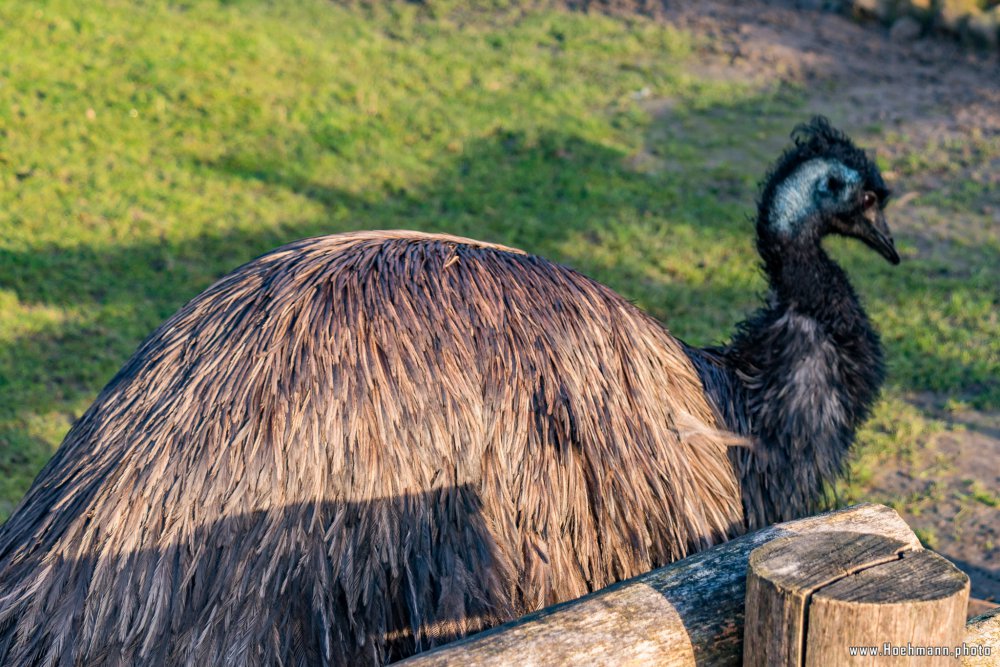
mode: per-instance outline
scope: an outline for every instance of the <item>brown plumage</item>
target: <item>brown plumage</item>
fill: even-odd
[[[369,232],[316,238],[287,245],[232,272],[186,305],[143,343],[72,430],[0,533],[0,664],[349,664],[386,662],[640,573],[732,536],[743,526],[740,492],[727,452],[728,441],[689,357],[667,330],[608,289],[566,268],[519,251],[455,237],[405,232]]]

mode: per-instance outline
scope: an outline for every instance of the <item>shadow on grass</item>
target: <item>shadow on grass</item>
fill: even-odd
[[[678,188],[663,194],[647,176],[626,170],[621,153],[570,135],[547,133],[531,138],[519,133],[500,131],[470,146],[427,185],[418,190],[390,192],[377,202],[321,184],[276,166],[262,168],[252,155],[232,155],[216,162],[198,162],[192,167],[288,190],[320,203],[330,215],[325,219],[291,222],[280,228],[242,228],[180,240],[158,238],[106,248],[87,245],[38,247],[26,252],[0,248],[0,288],[13,291],[21,302],[74,308],[80,313],[76,318],[18,338],[0,351],[0,363],[11,369],[9,376],[0,380],[0,416],[61,411],[95,393],[143,339],[162,321],[219,277],[252,258],[297,238],[361,229],[411,229],[452,233],[512,245],[570,264],[587,274],[615,272],[615,267],[588,262],[585,256],[567,257],[559,245],[572,234],[588,238],[612,226],[623,211],[661,210],[671,206],[683,209],[687,197]],[[673,296],[711,311],[721,301],[729,303],[740,300],[740,289],[719,285],[692,299],[688,285],[664,283],[655,287],[668,303]],[[710,216],[704,227],[709,230],[726,222]]]

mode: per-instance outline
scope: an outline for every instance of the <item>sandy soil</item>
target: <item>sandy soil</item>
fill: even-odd
[[[1000,486],[1000,413],[968,410],[950,413],[942,410],[940,397],[925,394],[914,397],[913,402],[930,414],[958,427],[930,439],[910,460],[900,460],[897,467],[888,467],[877,475],[870,486],[873,496],[912,499],[901,514],[912,527],[927,531],[936,536],[935,549],[971,576],[973,600],[970,604],[970,615],[982,613],[1000,602],[1000,507],[966,499],[976,484],[995,495]]]

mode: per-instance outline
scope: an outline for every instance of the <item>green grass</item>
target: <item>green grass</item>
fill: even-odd
[[[1000,507],[1000,494],[990,490],[985,487],[982,482],[978,480],[974,480],[969,485],[969,494],[972,499],[989,507]]]
[[[71,425],[142,339],[162,320],[224,273],[277,245],[302,237],[365,228],[406,228],[448,232],[511,244],[573,266],[617,289],[695,345],[721,341],[762,292],[748,221],[756,183],[795,123],[808,117],[806,91],[708,79],[691,72],[698,39],[657,23],[546,10],[525,14],[505,2],[345,6],[322,0],[287,3],[186,1],[0,3],[0,518],[8,514]],[[889,346],[889,396],[862,437],[869,451],[900,451],[930,423],[899,398],[912,391],[942,392],[975,407],[999,407],[996,285],[1000,282],[1000,247],[953,234],[936,239],[931,253],[921,230],[898,239],[906,262],[894,270],[858,244],[830,244],[852,274]],[[920,202],[927,216],[949,219],[986,196],[972,186]],[[918,172],[942,168],[937,153],[888,166]],[[1000,148],[975,146],[970,159],[989,160]]]
[[[938,548],[939,544],[939,539],[936,531],[932,528],[921,529],[917,527],[914,531],[918,539],[925,548],[932,549]]]

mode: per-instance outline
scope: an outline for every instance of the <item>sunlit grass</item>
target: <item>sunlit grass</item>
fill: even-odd
[[[549,10],[524,13],[510,3],[382,3],[352,7],[320,0],[289,3],[192,1],[186,2],[0,3],[0,518],[7,514],[75,419],[143,338],[168,315],[227,271],[277,245],[306,236],[364,228],[404,228],[443,231],[511,244],[568,264],[614,287],[694,344],[721,342],[762,292],[748,221],[757,182],[792,127],[812,113],[803,90],[705,78],[691,72],[696,38],[657,22]],[[1000,249],[987,240],[968,251],[954,235],[942,241],[943,256],[930,256],[920,238],[903,234],[899,243],[908,261],[894,270],[858,244],[830,244],[852,275],[887,343],[890,372],[888,397],[862,435],[862,455],[898,455],[935,425],[903,400],[909,390],[942,392],[977,408],[1000,406],[996,292]],[[957,187],[926,196],[925,208],[940,217],[978,197],[978,189]],[[937,150],[906,163],[911,170],[942,169]],[[975,156],[1000,154],[994,143],[978,142]]]

